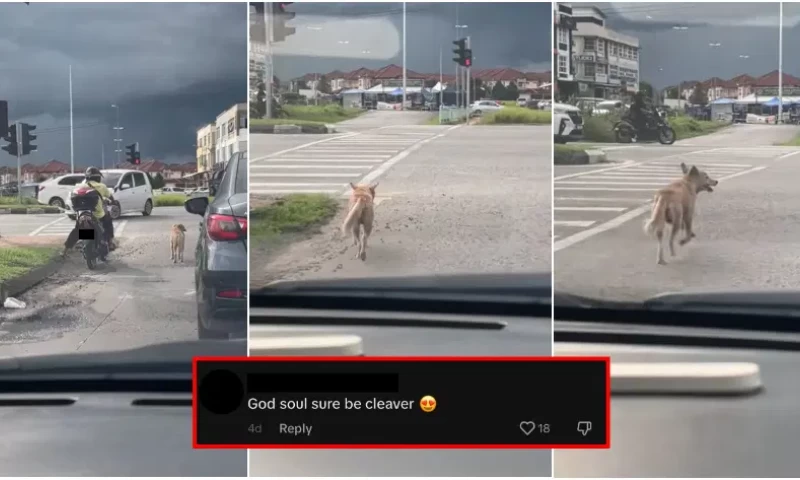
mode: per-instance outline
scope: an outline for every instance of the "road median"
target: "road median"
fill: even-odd
[[[253,246],[267,251],[262,253],[272,254],[276,248],[313,234],[334,217],[339,209],[340,203],[333,196],[322,194],[293,194],[270,199],[253,199],[250,215],[250,239]]]
[[[7,297],[16,297],[28,290],[57,272],[62,264],[62,260],[60,255],[62,238],[20,236],[14,237],[0,238],[0,309]]]
[[[672,127],[675,132],[675,136],[678,141],[714,133],[731,126],[728,122],[697,120],[687,116],[677,116],[679,117],[668,118],[667,123]],[[588,142],[603,143],[617,143],[616,135],[612,128],[621,118],[616,115],[600,115],[585,118],[584,123],[584,140]]]
[[[592,149],[585,149],[577,146],[565,145],[555,145],[554,152],[554,165],[586,165],[606,162],[607,158],[604,151]]]

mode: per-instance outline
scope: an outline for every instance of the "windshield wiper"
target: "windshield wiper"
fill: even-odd
[[[526,316],[550,316],[551,300],[551,274],[475,274],[462,275],[369,278],[278,282],[251,293],[250,308],[266,308],[338,310],[355,310],[381,312],[418,312],[423,313]]]

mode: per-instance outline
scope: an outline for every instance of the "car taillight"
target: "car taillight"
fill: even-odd
[[[213,214],[208,216],[207,225],[207,230],[209,235],[213,240],[220,241],[231,241],[238,240],[247,234],[247,219],[243,218],[226,215]],[[239,229],[236,225],[237,221],[239,225]],[[241,228],[241,237],[239,231]]]

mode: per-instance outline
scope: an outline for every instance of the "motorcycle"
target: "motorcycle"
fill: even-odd
[[[82,186],[73,191],[70,199],[76,218],[76,225],[79,231],[79,237],[82,253],[90,270],[95,268],[98,260],[106,262],[110,250],[104,235],[100,234],[100,224],[94,213],[98,202],[103,202],[108,215],[108,206],[98,191],[88,186]]]
[[[674,129],[669,126],[662,111],[655,117],[651,125],[643,131],[641,131],[635,127],[629,116],[627,116],[615,124],[613,128],[618,143],[631,143],[633,139],[640,140],[658,140],[661,144],[670,145],[674,143],[676,139],[676,135]]]

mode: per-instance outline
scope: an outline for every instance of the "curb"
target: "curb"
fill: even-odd
[[[281,125],[251,125],[249,129],[250,133],[267,134],[326,134],[337,133],[335,127],[331,125],[302,125],[285,124]]]
[[[554,155],[554,165],[586,165],[604,162],[608,159],[604,151],[598,150],[584,150],[586,151],[569,152],[563,153],[556,151]]]
[[[7,297],[17,297],[29,290],[58,271],[63,263],[58,256],[54,256],[49,263],[35,268],[20,276],[0,283],[0,310]]]
[[[13,208],[0,208],[0,215],[9,214],[57,214],[62,212],[59,208],[55,207],[17,207]]]

